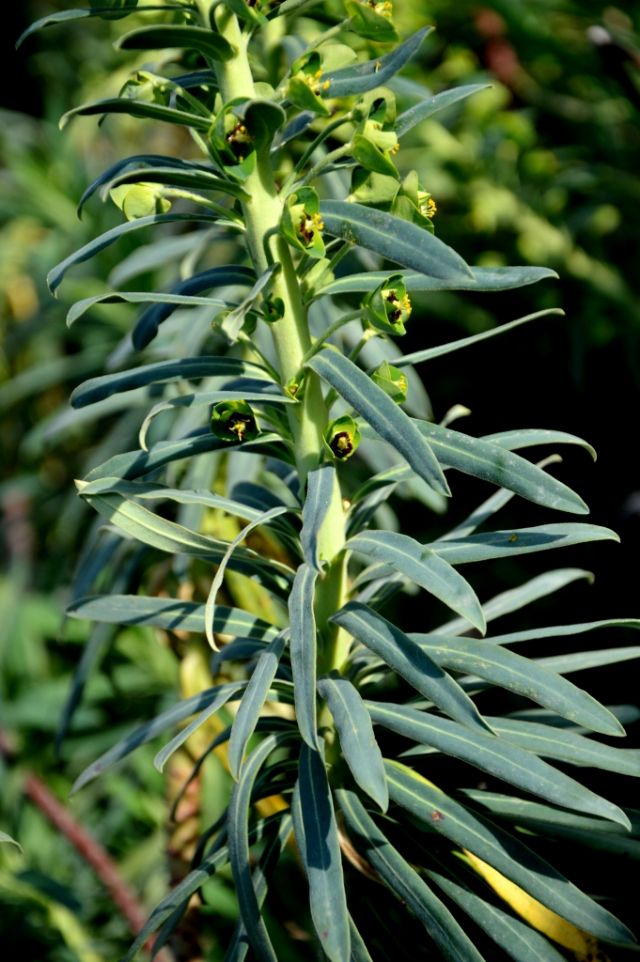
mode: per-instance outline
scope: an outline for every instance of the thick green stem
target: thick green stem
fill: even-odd
[[[256,167],[244,184],[249,197],[242,205],[249,251],[257,273],[262,273],[273,260],[281,267],[274,280],[272,295],[281,299],[284,309],[283,317],[270,326],[278,361],[279,373],[284,384],[297,376],[312,345],[307,313],[290,247],[279,231],[283,210],[283,201],[276,186],[269,151],[258,152]],[[345,522],[340,488],[336,479],[330,505],[319,538],[319,554],[331,564],[329,570],[319,585],[317,599],[319,629],[323,639],[322,666],[325,671],[341,665],[344,654],[344,638],[326,619],[344,603],[346,592],[346,573],[344,560]],[[300,405],[289,405],[289,418],[300,482],[303,489],[309,472],[318,467],[323,457],[323,432],[328,420],[328,411],[322,394],[320,381],[313,371],[307,371]],[[222,100],[226,103],[235,98],[254,98],[256,93],[247,55],[247,37],[242,34],[236,16],[220,8],[217,21],[219,32],[236,48],[237,54],[231,61],[216,66]]]

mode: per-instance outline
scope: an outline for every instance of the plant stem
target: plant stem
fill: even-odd
[[[242,203],[248,248],[258,276],[275,260],[281,268],[274,280],[272,294],[282,300],[284,311],[282,318],[270,326],[278,359],[279,373],[284,384],[296,377],[312,344],[308,321],[297,272],[289,245],[279,231],[283,210],[283,200],[276,187],[269,150],[258,151],[256,166],[244,185],[250,198]],[[319,553],[331,566],[318,586],[317,607],[320,633],[323,640],[322,664],[325,670],[340,666],[345,641],[326,618],[343,604],[346,596],[346,583],[344,558],[345,526],[340,486],[336,478],[331,501],[319,537]],[[302,493],[309,473],[320,465],[324,457],[323,432],[328,420],[328,412],[322,393],[320,379],[310,370],[306,377],[301,404],[289,406],[288,414]],[[238,51],[231,61],[217,65],[219,88],[224,104],[237,97],[254,99],[256,94],[247,54],[247,37],[242,35],[235,15],[222,8],[217,11],[217,25],[220,32]]]

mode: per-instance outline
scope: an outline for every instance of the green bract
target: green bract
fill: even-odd
[[[211,428],[215,435],[223,441],[238,442],[244,442],[254,440],[260,433],[256,423],[255,416],[249,404],[243,400],[237,401],[223,401],[214,405],[211,417]]]
[[[605,906],[599,874],[561,857],[579,886],[546,861],[559,838],[573,838],[611,854],[640,852],[639,817],[595,791],[582,766],[639,777],[638,756],[597,739],[622,737],[630,706],[606,707],[565,675],[640,657],[640,648],[626,643],[640,623],[633,618],[539,627],[527,612],[524,632],[514,627],[519,610],[589,576],[579,568],[555,568],[492,594],[492,563],[616,538],[614,531],[583,521],[588,509],[581,497],[527,453],[532,446],[591,446],[572,435],[538,428],[477,437],[436,422],[414,367],[558,311],[552,308],[446,343],[433,343],[427,314],[415,324],[416,346],[400,356],[395,339],[431,292],[492,292],[492,296],[555,276],[548,268],[475,266],[433,233],[434,198],[398,148],[401,137],[438,110],[485,88],[482,83],[432,95],[396,76],[418,52],[428,28],[398,41],[390,3],[380,0],[198,1],[139,6],[135,29],[118,36],[119,65],[133,68],[119,95],[74,108],[66,115],[142,119],[139,152],[116,162],[85,190],[80,208],[110,195],[125,216],[51,269],[52,292],[78,267],[106,250],[111,271],[69,310],[68,321],[106,323],[113,303],[119,335],[132,328],[108,361],[96,358],[51,435],[97,420],[107,433],[77,491],[97,518],[79,567],[68,615],[97,623],[120,651],[132,641],[124,625],[162,633],[161,646],[177,643],[182,691],[156,715],[116,739],[76,778],[77,789],[158,736],[156,766],[195,795],[215,769],[224,786],[200,805],[200,841],[189,853],[193,868],[153,911],[126,958],[130,960],[156,930],[167,940],[198,889],[207,883],[207,909],[188,924],[218,933],[215,894],[233,881],[239,905],[235,929],[223,945],[202,939],[202,956],[238,962],[248,955],[264,962],[302,958],[298,932],[314,942],[304,957],[344,962],[410,957],[416,961],[493,962],[489,940],[515,962],[559,962],[549,914],[579,949],[598,940],[630,947],[634,936]],[[544,656],[537,644],[601,629],[622,632],[621,646]],[[40,23],[125,17],[136,9],[133,0],[115,1]],[[459,472],[478,482],[478,506],[468,515],[447,508]],[[95,653],[89,647],[65,711],[68,725]],[[476,790],[483,778],[498,779],[501,794]],[[513,498],[515,521],[493,519]],[[493,629],[502,615],[512,616],[508,635]],[[378,927],[375,899],[390,913]],[[146,153],[150,122],[158,151]],[[414,501],[397,513],[396,494]]]
[[[354,454],[360,442],[360,431],[356,422],[350,416],[346,415],[332,421],[327,427],[324,434],[324,439],[326,446],[333,457],[337,460],[346,460]]]
[[[398,336],[406,333],[405,322],[410,318],[412,311],[412,305],[402,275],[396,274],[388,277],[370,294],[363,301],[364,316],[370,325],[380,331]]]

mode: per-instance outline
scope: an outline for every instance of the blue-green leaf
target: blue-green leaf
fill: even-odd
[[[613,736],[624,736],[624,730],[613,714],[590,695],[561,676],[541,666],[531,659],[523,657],[490,641],[476,639],[448,638],[433,635],[411,634],[411,638],[440,666],[456,671],[468,672],[521,695],[590,730]]]
[[[266,737],[251,754],[242,768],[239,779],[232,792],[227,814],[229,858],[238,897],[241,917],[249,939],[258,959],[262,962],[278,962],[274,949],[262,917],[251,874],[249,815],[252,793],[258,773],[271,753],[288,736],[283,733],[277,733]]]
[[[83,597],[71,603],[66,610],[66,616],[110,624],[146,625],[176,631],[204,633],[204,605],[179,599],[120,594]],[[218,605],[214,613],[214,632],[260,641],[271,641],[278,635],[278,629],[254,615],[239,609]]]
[[[404,284],[409,292],[448,290],[497,291],[514,289],[547,279],[557,279],[557,273],[547,268],[525,266],[488,268],[474,267],[469,268],[470,274],[462,274],[444,279],[440,277],[432,277],[417,271],[400,271]],[[373,271],[368,273],[347,275],[332,281],[317,294],[334,296],[351,293],[361,293],[375,290],[389,275],[388,271]]]
[[[518,587],[508,590],[497,595],[488,601],[484,602],[482,606],[486,621],[489,622],[520,609],[540,599],[545,597],[578,580],[585,579],[593,581],[593,574],[583,569],[571,568],[551,570],[533,578]],[[467,623],[465,619],[459,618],[446,623],[438,628],[438,632],[450,636],[460,634],[467,630]]]
[[[578,811],[594,814],[629,827],[629,820],[620,808],[586,788],[576,781],[508,739],[472,730],[453,721],[400,705],[372,702],[366,702],[373,723],[381,724],[403,736],[432,747],[448,756],[456,757],[493,776],[558,805]],[[556,738],[560,739],[556,730]]]
[[[588,442],[574,435],[560,431],[544,429],[515,429],[484,436],[482,440],[490,443],[497,444],[509,450],[513,450],[542,445],[566,444],[580,446],[588,452],[595,462],[596,458],[596,451]]]
[[[232,727],[228,750],[229,769],[233,777],[237,779],[247,744],[255,729],[285,646],[284,634],[280,634],[259,656],[242,698]]]
[[[388,794],[382,756],[376,741],[369,713],[357,690],[347,678],[336,677],[322,678],[318,683],[318,691],[328,704],[339,735],[342,752],[356,782],[378,805],[384,812],[388,808]]]
[[[564,311],[558,308],[549,308],[524,316],[513,321],[467,337],[410,353],[394,359],[394,365],[401,368],[435,358],[462,349],[491,338],[505,333],[533,320],[552,315],[564,316]]]
[[[150,50],[167,48],[194,49],[206,57],[223,62],[232,58],[236,51],[225,38],[210,29],[181,24],[156,24],[137,28],[116,40],[116,48],[127,50]]]
[[[324,762],[319,752],[310,748],[305,744],[301,749],[298,783],[300,817],[303,828],[303,837],[297,839],[309,882],[311,916],[322,948],[331,962],[344,962],[350,957],[350,929],[337,826]]]
[[[211,168],[191,161],[185,161],[171,156],[156,154],[138,154],[122,158],[111,165],[89,184],[82,194],[78,203],[77,212],[80,217],[84,205],[97,190],[105,185],[110,183],[123,172],[132,167],[136,169],[128,173],[135,174],[138,180],[144,180],[142,174],[159,165],[167,169],[200,172],[212,176],[216,176]]]
[[[289,597],[290,637],[289,647],[293,680],[297,723],[304,742],[313,749],[318,746],[317,733],[316,678],[317,654],[317,636],[314,609],[315,586],[319,572],[306,564],[301,564],[297,570]]]
[[[194,222],[203,222],[216,223],[219,219],[217,215],[204,212],[190,213],[177,213],[155,214],[122,223],[95,238],[66,258],[52,269],[47,276],[47,283],[52,293],[56,291],[68,269],[76,264],[86,261],[125,235],[155,224]]]
[[[414,420],[415,426],[427,440],[441,464],[504,487],[535,503],[557,510],[581,514],[588,513],[588,508],[580,497],[565,485],[539,467],[500,445],[470,436],[430,422]]]
[[[207,133],[211,126],[211,120],[207,117],[160,104],[152,103],[148,101],[136,100],[129,97],[114,97],[81,105],[66,112],[60,119],[59,126],[63,129],[75,116],[85,116],[115,114],[123,114],[142,119],[151,119],[193,128],[203,133]]]
[[[433,28],[427,27],[414,34],[388,54],[374,60],[359,63],[327,73],[322,79],[329,81],[329,86],[322,96],[333,98],[349,96],[366,92],[383,85],[405,65],[417,51],[425,37]]]
[[[476,93],[490,88],[492,84],[472,84],[453,88],[435,95],[416,104],[399,115],[395,124],[395,130],[398,137],[402,136],[422,121],[439,111]]]
[[[488,718],[487,719],[497,734],[505,737],[512,744],[539,755],[560,760],[574,765],[591,767],[635,777],[640,777],[640,749],[622,749],[603,744],[575,732],[563,731],[560,736],[556,727],[514,718]]]
[[[353,792],[341,789],[337,793],[337,799],[344,815],[350,835],[383,882],[419,919],[446,959],[452,962],[484,962],[483,958],[454,917],[418,874],[389,841],[366,811],[359,799]]]
[[[424,274],[445,280],[461,280],[471,276],[470,268],[459,254],[430,232],[410,222],[380,210],[366,207],[356,203],[332,200],[321,201],[320,211],[327,232],[348,242],[363,247],[405,267],[411,268]]]
[[[637,630],[640,629],[640,619],[626,618],[614,618],[585,623],[578,623],[556,626],[547,626],[496,635],[486,640],[499,645],[510,645],[532,640],[551,638],[566,637],[601,629],[617,627]]]
[[[72,788],[72,794],[129,754],[141,745],[146,743],[169,728],[174,726],[191,715],[204,710],[224,696],[226,701],[244,689],[246,682],[230,682],[207,690],[182,701],[162,712],[152,720],[140,726],[126,736],[85,769],[76,780]]]
[[[307,487],[302,516],[302,528],[300,536],[304,560],[317,571],[322,571],[322,560],[319,554],[318,541],[320,531],[335,492],[337,483],[335,469],[332,465],[326,464],[310,472],[307,478]]]
[[[116,18],[113,6],[95,4],[90,8],[80,8],[63,10],[48,14],[31,24],[21,35],[16,43],[16,49],[30,36],[44,28],[64,22],[93,17],[103,17],[107,19]],[[131,1],[119,7],[117,14],[117,19],[123,18],[131,14],[143,11],[165,11],[169,9],[182,9],[181,5],[166,3],[159,5],[146,5],[142,7],[137,7],[137,0],[129,0]]]
[[[611,530],[597,525],[567,522],[567,523],[543,525],[527,528],[497,531],[434,542],[427,546],[454,565],[459,564],[490,560],[596,541],[608,540],[619,541],[619,536]]]
[[[390,565],[411,581],[421,586],[458,614],[462,615],[474,627],[484,633],[486,624],[481,606],[475,593],[469,583],[446,561],[409,536],[396,532],[366,530],[347,541],[347,548],[381,563]]]
[[[209,289],[224,286],[251,286],[255,280],[254,272],[249,268],[237,265],[229,265],[200,272],[175,284],[169,293],[173,294],[190,296]],[[149,344],[157,334],[160,325],[173,313],[175,306],[163,300],[156,305],[145,310],[140,316],[132,332],[132,340],[134,347],[140,350]]]
[[[476,895],[467,885],[463,885],[431,869],[427,869],[426,874],[451,899],[498,945],[506,951],[509,957],[517,962],[566,962],[566,958],[541,934],[525,923]]]
[[[430,699],[444,712],[465,725],[479,727],[484,730],[488,728],[471,699],[462,690],[456,681],[444,672],[428,654],[426,650],[395,626],[363,604],[351,601],[330,619],[349,633],[377,655],[426,698]]]
[[[218,650],[214,634],[214,617],[217,595],[223,583],[227,567],[231,565],[234,555],[238,550],[240,545],[255,528],[268,523],[275,518],[287,513],[290,509],[286,506],[279,505],[264,512],[260,513],[258,517],[249,522],[227,546],[223,556],[219,561],[217,569],[211,584],[205,607],[205,632],[207,640],[214,651]]]
[[[386,766],[391,798],[427,825],[429,829],[451,840],[457,845],[467,849],[492,866],[543,904],[578,927],[600,938],[624,944],[634,944],[635,940],[631,932],[617,919],[571,883],[552,866],[518,840],[493,824],[474,814],[416,773],[395,762],[387,761]]]
[[[92,378],[80,385],[71,395],[70,402],[73,407],[80,408],[118,393],[155,383],[165,383],[176,380],[186,381],[194,378],[236,376],[248,375],[266,380],[266,371],[258,365],[231,357],[204,356],[157,362],[140,367]]]
[[[425,481],[441,494],[450,495],[449,489],[439,464],[430,446],[414,423],[390,397],[350,360],[336,351],[324,350],[309,360],[308,365],[337,391],[371,426],[377,434],[393,446]]]
[[[136,502],[114,495],[95,495],[87,498],[88,502],[113,525],[129,536],[158,549],[173,554],[184,554],[212,561],[219,564],[225,556],[228,547],[228,543],[186,528],[159,516]],[[259,574],[261,578],[272,584],[278,584],[277,575],[284,576],[286,581],[291,577],[292,571],[281,562],[265,558],[247,547],[237,547],[229,563],[231,567],[252,574]]]
[[[237,692],[229,689],[223,689],[214,701],[191,722],[175,735],[156,755],[154,759],[154,766],[158,771],[162,772],[167,761],[189,738],[195,732],[223,707]],[[242,683],[245,689],[246,683]]]
[[[113,291],[83,299],[74,303],[67,314],[67,325],[70,326],[88,311],[97,304],[118,303],[143,304],[143,303],[171,305],[173,310],[177,306],[189,307],[196,306],[207,306],[212,308],[225,309],[229,307],[228,303],[216,298],[165,293],[141,292]]]

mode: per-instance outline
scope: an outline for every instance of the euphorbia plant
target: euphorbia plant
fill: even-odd
[[[211,647],[211,685],[165,711],[114,746],[80,776],[80,787],[142,743],[191,719],[160,751],[158,766],[215,717],[225,719],[195,765],[222,747],[234,785],[227,812],[203,833],[192,873],[158,906],[131,952],[162,925],[162,940],[208,876],[230,864],[241,914],[225,959],[277,959],[260,907],[277,880],[281,853],[293,843],[307,877],[313,936],[331,962],[387,957],[394,945],[369,947],[364,907],[371,887],[386,886],[425,927],[433,943],[411,957],[479,960],[478,927],[513,960],[563,958],[544,934],[575,952],[595,952],[595,940],[630,945],[634,938],[622,923],[537,854],[539,839],[567,835],[615,847],[639,822],[545,759],[639,775],[638,758],[591,737],[623,735],[621,718],[563,677],[569,671],[637,656],[637,648],[574,653],[554,659],[526,658],[510,647],[523,640],[579,634],[597,627],[640,625],[629,618],[487,634],[489,623],[586,575],[558,567],[482,604],[459,566],[616,537],[610,530],[577,520],[495,531],[492,516],[516,496],[563,514],[584,515],[588,508],[573,490],[514,451],[540,445],[587,444],[563,432],[527,428],[476,438],[433,422],[412,367],[539,317],[534,315],[469,338],[402,354],[397,340],[414,320],[413,294],[438,290],[502,291],[540,281],[552,272],[534,268],[473,268],[433,233],[435,202],[415,173],[402,171],[401,141],[420,121],[479,90],[476,85],[421,97],[410,87],[411,106],[399,109],[404,89],[394,78],[420,47],[428,29],[399,42],[388,2],[192,0],[144,7],[127,0],[53,15],[38,25],[84,16],[153,18],[118,38],[121,50],[166,51],[136,66],[120,95],[72,109],[71,115],[124,114],[185,127],[194,143],[184,157],[140,153],[114,164],[84,192],[113,198],[126,220],[53,269],[49,286],[56,291],[68,269],[124,235],[154,226],[178,230],[180,268],[171,291],[110,291],[73,305],[72,322],[101,302],[148,303],[107,374],[83,383],[71,397],[76,409],[100,404],[123,392],[148,388],[148,416],[141,418],[139,446],[110,458],[78,483],[80,496],[107,521],[140,593],[90,595],[73,601],[70,615],[111,624],[142,624],[191,634],[193,648]],[[498,488],[468,517],[426,544],[398,528],[391,507],[396,492],[439,510],[450,496],[449,476],[459,470]],[[420,590],[428,625],[445,606],[454,617],[435,631],[411,632],[397,598]],[[501,712],[500,687],[532,709]],[[497,782],[500,791],[477,791],[475,768]],[[144,363],[128,362],[134,351],[154,351]],[[361,883],[345,889],[345,867]],[[450,768],[429,764],[437,755],[450,759]],[[176,556],[169,577],[163,557]]]

